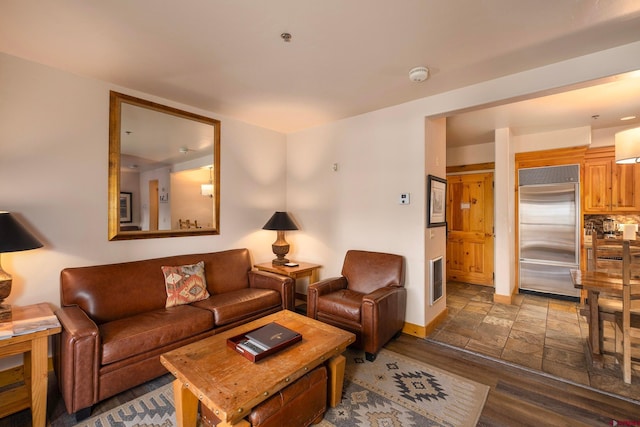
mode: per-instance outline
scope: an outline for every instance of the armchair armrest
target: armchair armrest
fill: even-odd
[[[402,294],[406,294],[406,289],[402,287],[394,286],[387,286],[375,290],[368,294],[363,297],[363,303],[379,304],[385,299],[396,297]]]
[[[307,316],[317,320],[317,301],[320,296],[334,292],[341,289],[345,289],[347,286],[347,282],[345,277],[341,276],[339,277],[328,278],[318,282],[309,285],[307,289]]]
[[[286,310],[294,310],[295,306],[295,285],[293,280],[289,277],[268,272],[251,270],[249,273],[249,286],[252,288],[271,289],[280,292],[282,299],[282,308]]]
[[[97,400],[99,360],[100,354],[99,348],[100,344],[99,330],[97,326],[79,306],[68,306],[57,309],[55,313],[58,318],[62,328],[59,338],[56,357],[59,360],[55,364],[58,370],[56,374],[68,413],[73,413],[85,408],[91,407]]]
[[[363,341],[365,344],[365,352],[376,354],[384,344],[403,328],[406,308],[406,288],[397,286],[388,286],[376,290],[363,297],[362,306],[362,327]]]

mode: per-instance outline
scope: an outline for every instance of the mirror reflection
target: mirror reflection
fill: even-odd
[[[109,211],[109,240],[115,240],[219,233],[219,147],[220,121],[115,92],[111,92],[110,115]]]

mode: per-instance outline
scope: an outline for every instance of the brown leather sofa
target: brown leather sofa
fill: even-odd
[[[367,360],[373,361],[381,348],[392,338],[401,332],[404,324],[406,305],[406,291],[404,287],[404,261],[402,256],[393,254],[355,250],[351,250],[346,253],[342,270],[342,276],[326,279],[309,286],[307,292],[307,316],[357,334],[354,346],[364,349]]]
[[[323,364],[316,368],[258,405],[252,410],[247,419],[252,427],[275,427],[290,426],[303,427],[319,423],[322,419],[327,407],[327,369]],[[204,427],[215,427],[221,420],[209,409],[201,404],[201,419]]]
[[[184,255],[114,264],[64,269],[61,273],[60,284],[61,308],[56,311],[62,327],[54,353],[56,373],[67,411],[81,420],[90,414],[91,406],[107,398],[166,373],[159,360],[160,354],[280,310],[294,308],[294,283],[290,278],[265,272],[253,271],[249,251],[245,249],[235,249],[221,252]],[[162,266],[180,266],[198,263],[203,260],[207,289],[211,296],[204,300],[166,308],[167,294]]]

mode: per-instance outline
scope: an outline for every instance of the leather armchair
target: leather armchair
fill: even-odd
[[[393,254],[355,250],[351,250],[346,253],[341,276],[327,279],[309,285],[307,296],[307,316],[354,333],[356,337],[355,345],[365,351],[367,360],[373,361],[381,348],[392,338],[401,332],[404,324],[406,305],[406,291],[404,287],[404,262],[403,257]]]

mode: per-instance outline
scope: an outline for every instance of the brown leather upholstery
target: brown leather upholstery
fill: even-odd
[[[55,343],[55,370],[68,413],[81,411],[104,399],[166,373],[159,360],[161,354],[216,333],[226,330],[280,310],[294,308],[294,283],[290,278],[265,272],[253,271],[249,251],[244,248],[213,253],[184,255],[124,263],[64,269],[60,275],[61,308],[56,311],[63,329]],[[211,298],[200,302],[166,308],[166,291],[161,267],[191,264],[204,260],[207,286]]]
[[[303,427],[320,422],[326,410],[327,396],[327,373],[325,365],[321,365],[254,408],[247,418],[252,427],[267,427],[298,426]],[[205,406],[201,404],[201,418],[205,427],[213,427],[221,421]]]
[[[404,263],[401,255],[355,250],[351,250],[346,253],[341,276],[323,280],[309,286],[307,294],[307,315],[313,318],[357,334],[355,345],[363,348],[369,360],[373,360],[384,344],[401,331],[404,324],[406,305],[406,290],[404,286]]]

